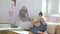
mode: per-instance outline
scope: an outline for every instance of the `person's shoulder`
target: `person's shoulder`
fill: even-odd
[[[44,20],[46,20],[46,18],[44,17],[41,18]]]
[[[44,20],[43,16],[42,18],[41,16],[41,20]]]
[[[22,9],[21,8],[19,12],[22,13]]]
[[[41,20],[47,22],[45,17],[42,17]]]

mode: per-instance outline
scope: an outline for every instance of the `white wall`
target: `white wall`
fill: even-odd
[[[16,8],[15,12],[17,16],[19,12],[19,10],[23,7],[21,6],[26,6],[30,15],[31,16],[38,15],[38,14],[41,10],[42,4],[42,0],[16,0],[17,4],[16,2]],[[3,23],[7,23],[8,21],[8,19],[9,15],[8,17],[9,12],[8,14],[10,2],[12,0],[0,0],[0,22]],[[49,14],[58,13],[57,10],[58,12],[58,0],[48,0],[48,10]]]
[[[17,1],[16,10],[17,15],[19,11],[23,6],[26,6],[28,10],[28,11],[30,14],[30,16],[33,16],[38,15],[38,14],[41,10],[42,0],[15,0]]]
[[[9,12],[8,14],[10,2],[12,0],[0,0],[0,23],[8,23],[8,18]]]
[[[41,11],[42,7],[42,0],[17,0],[17,1],[16,11],[17,15],[22,6],[26,6],[31,16],[33,16],[37,14]],[[46,11],[48,11],[48,14],[58,14],[58,8],[59,0],[46,0],[46,3],[48,3],[47,5],[48,7],[47,6]],[[44,5],[43,7],[45,8]],[[47,1],[48,1],[49,2],[47,2]],[[43,10],[43,12],[44,12],[44,11]]]
[[[48,13],[51,14],[58,14],[58,8],[59,0],[48,0]]]

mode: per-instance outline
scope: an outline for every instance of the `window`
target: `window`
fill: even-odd
[[[60,0],[59,1],[59,7],[58,12],[60,15]]]
[[[46,0],[42,0],[42,12],[45,13],[46,13]]]

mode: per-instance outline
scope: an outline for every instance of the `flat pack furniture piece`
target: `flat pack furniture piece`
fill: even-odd
[[[28,31],[12,31],[17,33],[20,34],[33,34]]]
[[[0,34],[16,34],[16,33],[12,31],[16,30],[23,29],[19,27],[20,28],[0,28]]]
[[[16,28],[0,28],[0,30],[12,30],[21,29],[23,28],[20,27]]]

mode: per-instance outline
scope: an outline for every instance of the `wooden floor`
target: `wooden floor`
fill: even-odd
[[[0,34],[18,34],[14,32],[9,30],[2,30],[1,32],[0,30]]]

